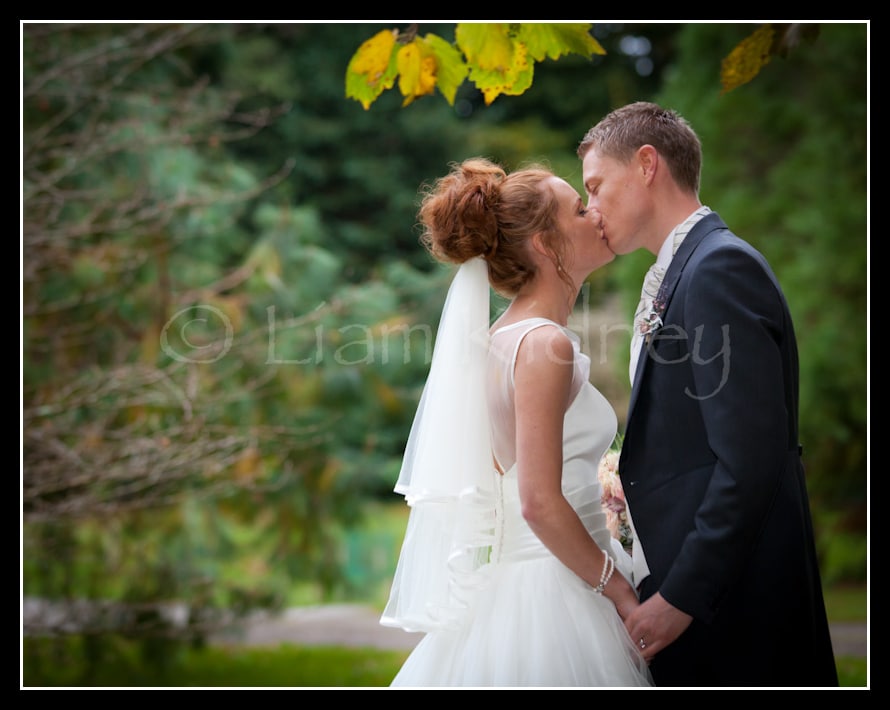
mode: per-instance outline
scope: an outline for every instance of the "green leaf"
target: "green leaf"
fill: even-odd
[[[455,46],[434,34],[427,34],[424,40],[435,58],[438,66],[437,71],[437,87],[449,104],[453,106],[457,90],[466,78],[468,73],[468,68],[461,53]]]
[[[483,94],[486,105],[490,105],[499,94],[517,95],[530,88],[533,78],[533,61],[529,61],[527,45],[514,39],[512,25],[501,23],[486,24],[482,23],[469,24],[461,23],[456,28],[456,41],[466,56],[470,67],[469,78]]]
[[[509,25],[504,23],[457,23],[455,30],[455,39],[458,46],[466,57],[468,64],[484,72],[506,72],[515,62],[516,46],[509,32]]]
[[[578,54],[589,57],[594,54],[605,55],[606,51],[597,40],[590,35],[591,23],[524,23],[519,26],[518,39],[526,44],[528,48],[529,56],[537,62],[547,58],[555,60],[566,54]]]

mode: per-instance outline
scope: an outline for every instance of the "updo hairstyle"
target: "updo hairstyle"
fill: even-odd
[[[556,222],[558,203],[553,191],[543,183],[554,175],[549,169],[535,165],[507,174],[502,167],[485,158],[471,158],[459,164],[453,164],[450,172],[432,185],[424,187],[418,217],[423,229],[420,241],[437,260],[458,264],[480,255],[487,260],[490,285],[499,293],[511,299],[535,274],[536,268],[530,256],[529,237],[539,232],[556,265],[564,263],[565,240],[559,238]]]

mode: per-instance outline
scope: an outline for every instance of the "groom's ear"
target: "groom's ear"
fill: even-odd
[[[635,155],[639,171],[642,178],[647,186],[652,184],[659,165],[659,155],[655,147],[649,144],[644,144],[637,150]]]

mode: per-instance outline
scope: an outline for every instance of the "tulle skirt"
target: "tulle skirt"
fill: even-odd
[[[486,566],[487,579],[456,628],[431,632],[423,637],[392,682],[392,687],[604,687],[619,688],[652,686],[651,675],[610,600],[596,592],[553,556],[536,559]]]

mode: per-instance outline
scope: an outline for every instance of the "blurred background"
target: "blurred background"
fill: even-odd
[[[452,272],[435,264],[417,242],[417,191],[463,158],[483,154],[511,168],[542,160],[583,192],[575,149],[585,131],[614,106],[650,99],[680,110],[700,135],[705,153],[700,199],[767,256],[782,282],[796,322],[801,361],[801,433],[825,585],[867,582],[868,478],[869,133],[868,24],[820,22],[813,37],[770,61],[751,82],[725,93],[720,88],[721,61],[758,26],[748,23],[595,23],[591,31],[608,53],[599,57],[566,56],[536,64],[533,85],[521,96],[499,96],[491,105],[466,81],[451,105],[438,93],[404,106],[397,90],[387,91],[367,109],[344,94],[345,68],[361,43],[389,25],[370,23],[25,24],[22,28],[21,471],[21,577],[24,635],[87,635],[81,652],[98,664],[113,651],[110,633],[138,642],[146,659],[164,659],[181,643],[194,644],[251,610],[336,602],[383,605],[398,554],[407,510],[392,490],[430,358],[438,317]],[[592,381],[614,403],[622,429],[628,396],[627,328],[651,254],[632,254],[593,275],[583,289],[573,322],[594,362]],[[454,40],[454,25],[419,23],[419,32]]]

